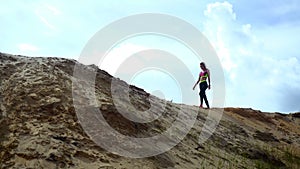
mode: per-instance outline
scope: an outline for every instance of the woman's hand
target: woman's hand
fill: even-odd
[[[193,90],[195,90],[196,87],[198,83],[197,83],[193,86]]]

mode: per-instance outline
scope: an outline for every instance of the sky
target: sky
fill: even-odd
[[[178,0],[148,1],[144,0],[136,1],[123,0],[115,1],[82,1],[61,0],[45,1],[40,0],[32,1],[11,0],[0,3],[0,52],[30,56],[60,57],[78,59],[87,42],[102,28],[117,20],[131,15],[145,13],[158,13],[171,15],[184,20],[198,29],[209,41],[216,51],[224,72],[226,93],[224,107],[239,107],[250,108],[268,112],[280,112],[285,113],[300,112],[300,57],[299,45],[300,41],[300,1],[296,0],[255,0],[251,1],[239,0],[218,1],[214,0]],[[195,60],[195,55],[182,43],[164,36],[152,35],[144,35],[129,38],[114,46],[102,62],[94,64],[114,75],[118,75],[117,70],[127,58],[137,52],[149,49],[161,49],[173,54],[188,67],[195,80],[186,84],[186,86],[180,86],[174,72],[169,73],[159,69],[147,69],[136,72],[128,82],[143,88],[147,91],[158,95],[163,98],[177,102],[181,102],[183,88],[191,89],[198,77],[200,71],[199,62]],[[213,101],[213,89],[217,82],[217,75],[212,72],[212,90],[207,91],[209,102]],[[198,105],[199,101],[187,100],[186,104]],[[207,65],[209,69],[212,65]]]

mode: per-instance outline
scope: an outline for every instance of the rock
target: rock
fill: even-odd
[[[278,139],[274,137],[272,133],[262,132],[257,130],[255,134],[254,133],[253,137],[262,141],[271,142],[279,142],[279,141]]]
[[[53,98],[48,99],[46,102],[50,104],[57,103],[61,102],[61,99],[53,97]]]

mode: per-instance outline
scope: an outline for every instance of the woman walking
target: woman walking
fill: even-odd
[[[207,88],[210,89],[210,75],[209,68],[208,70],[204,62],[201,62],[200,65],[200,67],[202,70],[199,75],[198,81],[195,84],[193,88],[193,91],[199,82],[200,82],[200,86],[199,84],[200,90],[200,94],[199,92],[200,98],[200,108],[203,108],[203,100],[204,100],[206,105],[208,109],[210,108],[209,105],[206,94],[205,92]],[[208,84],[207,82],[208,80]]]

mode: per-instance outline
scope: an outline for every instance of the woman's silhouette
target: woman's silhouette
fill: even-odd
[[[201,62],[200,65],[200,67],[202,70],[199,75],[198,81],[195,84],[193,88],[193,91],[199,82],[201,83],[199,84],[200,90],[200,94],[199,92],[200,98],[200,108],[203,108],[203,100],[204,100],[208,109],[210,108],[209,105],[206,94],[205,92],[208,87],[209,90],[211,86],[210,85],[210,75],[209,68],[208,70],[204,62]],[[208,80],[208,84],[207,82]]]

